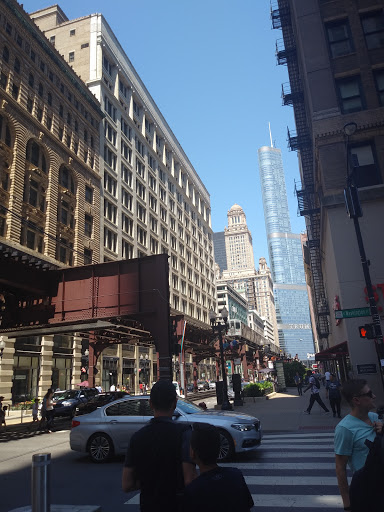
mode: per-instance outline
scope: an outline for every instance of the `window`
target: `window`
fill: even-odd
[[[363,145],[350,146],[350,155],[351,165],[353,169],[353,174],[356,186],[360,188],[374,185],[381,184],[382,180],[380,172],[375,156],[374,148],[372,144],[365,144]]]
[[[104,129],[104,133],[106,138],[115,146],[116,146],[116,142],[117,134],[116,130],[114,130],[112,126],[106,121],[105,120]]]
[[[121,143],[121,153],[124,158],[130,163],[131,163],[132,157],[132,151],[126,143],[122,140]]]
[[[158,222],[156,218],[151,215],[150,216],[150,224],[151,230],[155,233],[157,233],[158,226]]]
[[[38,93],[40,97],[43,97],[44,93],[44,88],[42,84],[40,82],[38,88]]]
[[[89,215],[85,214],[85,227],[84,231],[85,235],[86,236],[90,238],[92,237],[93,227],[93,217]]]
[[[75,29],[71,29],[70,32],[70,37],[75,36],[76,32],[76,30]]]
[[[133,235],[133,224],[134,226],[133,219],[123,213],[122,216],[122,230],[128,235],[132,237]]]
[[[106,95],[105,94],[104,101],[104,108],[106,112],[113,120],[114,121],[116,121],[116,109],[113,105],[112,103]]]
[[[52,126],[52,117],[47,114],[46,117],[45,123],[47,128],[49,129],[47,130],[51,130]]]
[[[122,203],[128,210],[132,211],[133,203],[133,196],[123,188],[122,189]]]
[[[117,157],[113,151],[107,146],[105,144],[104,149],[104,161],[112,168],[110,169],[116,170],[116,165]]]
[[[12,97],[16,100],[18,99],[19,91],[19,87],[15,84],[13,84],[12,87]],[[41,111],[42,114],[42,109],[40,109]],[[41,118],[38,120],[41,121]]]
[[[44,152],[43,152],[42,148],[38,143],[33,140],[28,141],[26,158],[28,162],[37,167],[46,174],[47,172],[47,164]]]
[[[85,265],[93,263],[92,262],[93,255],[92,250],[84,248],[84,263]]]
[[[145,201],[146,191],[146,189],[144,185],[138,180],[136,180],[136,194],[144,201]]]
[[[2,58],[3,56],[3,61],[7,63],[9,62],[9,49],[5,46],[4,45],[3,51]]]
[[[136,136],[135,141],[135,145],[136,149],[142,157],[143,155],[144,157],[145,150],[144,145]]]
[[[377,89],[379,98],[379,102],[381,106],[384,106],[384,69],[380,70],[377,70],[374,74]]]
[[[146,223],[146,210],[138,201],[137,204],[137,216],[140,221],[144,223]]]
[[[21,67],[20,60],[17,58],[15,58],[14,63],[14,71],[19,74],[20,72]]]
[[[7,86],[7,83],[8,79],[7,75],[2,72],[1,71],[0,80],[0,87],[5,90]]]
[[[73,51],[71,52],[69,52],[68,59],[69,63],[74,62],[75,58],[75,52]]]
[[[131,138],[131,129],[127,122],[121,116],[121,130],[124,135],[130,140]]]
[[[370,49],[380,48],[384,46],[384,15],[382,11],[379,11],[374,13],[369,14],[361,18],[362,27],[365,37],[367,48]]]
[[[121,166],[121,177],[124,182],[130,187],[132,187],[132,181],[133,175],[131,171],[123,164]]]
[[[108,249],[113,252],[116,252],[117,242],[117,234],[106,228],[104,228],[104,247]]]
[[[55,45],[55,36],[53,35],[54,36],[50,36],[49,40],[52,45]]]
[[[92,204],[93,202],[93,189],[90,187],[86,185],[85,188],[85,201],[88,203]]]
[[[85,48],[89,47],[89,43],[84,43],[81,45],[81,49],[85,49]]]
[[[334,58],[352,53],[353,49],[351,35],[348,20],[343,20],[336,23],[331,24],[326,26],[326,28],[331,56]]]
[[[112,69],[113,67],[108,58],[104,55],[103,58],[103,65],[104,69],[108,72],[109,75],[112,75]]]
[[[49,91],[47,97],[47,102],[49,106],[52,106],[52,95]]]
[[[140,400],[135,399],[125,401],[120,402],[109,407],[105,411],[107,416],[140,416]]]
[[[139,226],[137,226],[137,240],[142,246],[146,246],[146,240],[147,234],[145,230]]]
[[[363,97],[360,78],[355,76],[349,78],[338,80],[336,82],[340,103],[340,106],[343,114],[351,113],[362,110],[364,108]]]
[[[133,100],[133,112],[138,116],[140,116],[140,108],[137,103]]]
[[[114,224],[116,224],[117,214],[117,206],[114,205],[110,202],[105,199],[104,200],[104,217]]]
[[[110,174],[106,173],[104,175],[104,188],[112,195],[116,197],[117,187],[117,182]]]
[[[134,249],[133,245],[128,242],[124,240],[122,242],[122,255],[123,259],[132,259],[133,257],[133,253]]]
[[[145,181],[145,167],[143,163],[137,158],[136,159],[136,170],[140,177],[141,176]]]

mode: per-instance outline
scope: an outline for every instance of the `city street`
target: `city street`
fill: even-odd
[[[302,413],[309,396],[297,397],[292,389],[288,394],[277,394],[270,399],[249,400],[244,407],[235,408],[240,412],[244,411],[258,416],[267,432],[259,449],[251,454],[239,457],[230,465],[242,470],[256,505],[253,510],[276,512],[297,509],[301,512],[326,510],[332,512],[340,509],[341,504],[336,483],[333,450],[333,429],[337,421],[331,417],[325,416],[315,406],[311,417]],[[138,512],[138,493],[124,494],[121,490],[121,473],[123,458],[115,459],[110,463],[99,465],[91,463],[88,458],[69,449],[69,430],[62,431],[1,443],[0,460],[0,477],[2,481],[2,500],[0,510],[5,512],[29,504],[31,461],[33,453],[51,452],[52,504],[100,505],[103,511]],[[207,405],[212,406],[214,399],[208,399]]]

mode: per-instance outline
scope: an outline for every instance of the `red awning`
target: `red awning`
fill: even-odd
[[[315,355],[315,360],[318,361],[334,360],[349,355],[348,344],[349,342],[345,341],[339,344],[328,348],[320,352]]]

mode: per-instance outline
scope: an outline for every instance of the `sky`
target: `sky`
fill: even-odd
[[[248,227],[252,232],[255,261],[264,256],[269,261],[260,186],[257,151],[259,147],[270,144],[268,125],[270,121],[274,145],[282,150],[292,230],[298,233],[305,229],[303,218],[297,217],[297,202],[294,193],[294,180],[300,181],[297,154],[287,149],[287,126],[294,131],[293,111],[291,107],[283,107],[281,101],[281,84],[288,81],[287,68],[276,64],[275,51],[275,40],[283,37],[280,30],[271,30],[270,0],[136,0],[115,0],[107,2],[100,0],[23,0],[24,10],[30,12],[58,3],[69,19],[75,18],[98,12],[103,14],[210,194],[213,231],[222,231],[227,224],[227,212],[234,203],[240,204],[246,214]]]

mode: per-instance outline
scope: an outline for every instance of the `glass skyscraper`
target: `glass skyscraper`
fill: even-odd
[[[226,253],[225,238],[224,231],[220,231],[222,232],[217,232],[213,233],[213,241],[214,249],[215,261],[219,266],[221,272],[227,269],[227,258]]]
[[[281,150],[273,147],[262,146],[258,151],[259,165],[263,204],[271,271],[274,283],[274,292],[279,340],[281,350],[295,358],[296,353],[301,360],[308,360],[308,354],[314,354],[313,336],[310,321],[309,304],[305,277],[300,235],[292,233],[290,221]]]

